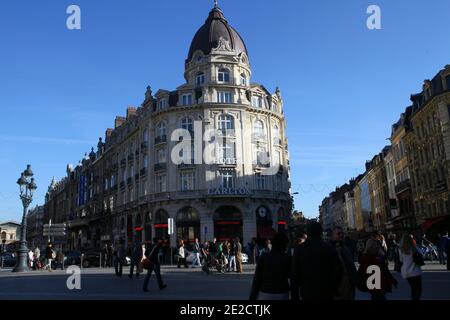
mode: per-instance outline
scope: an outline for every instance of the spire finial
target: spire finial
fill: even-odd
[[[218,7],[218,0],[214,0],[214,8],[217,9]]]

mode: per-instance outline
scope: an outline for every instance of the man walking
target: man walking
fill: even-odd
[[[116,276],[121,277],[123,272],[123,265],[126,253],[125,244],[123,243],[125,243],[123,239],[120,239],[119,244],[116,250],[115,255],[115,259],[114,263],[115,271]]]
[[[236,272],[236,252],[237,248],[236,241],[232,240],[231,240],[230,244],[229,257],[228,271],[231,272],[232,267],[233,269],[233,271]]]
[[[160,262],[158,258],[158,251],[161,249],[162,243],[156,238],[153,239],[153,244],[148,247],[145,253],[145,255],[149,262],[148,272],[145,278],[143,288],[143,292],[148,292],[148,287],[149,281],[152,273],[154,270],[157,280],[160,291],[167,287],[167,285],[163,283],[160,271]]]
[[[342,276],[342,265],[335,249],[322,240],[322,226],[317,222],[313,221],[308,224],[307,229],[308,239],[295,250],[292,269],[292,296],[293,300],[299,300],[300,296],[305,300],[331,300],[336,296]]]
[[[336,226],[332,231],[330,244],[336,251],[339,257],[342,266],[343,274],[339,286],[338,291],[335,297],[336,300],[355,300],[355,288],[357,284],[357,271],[354,262],[354,257],[349,249],[344,242],[344,233],[342,227]]]
[[[199,243],[198,238],[195,238],[195,241],[193,245],[193,250],[194,258],[192,264],[192,268],[197,267],[195,266],[202,267],[200,259],[200,247]]]
[[[143,254],[142,250],[142,246],[138,240],[136,240],[131,253],[131,262],[129,278],[132,279],[133,277],[134,268],[136,267],[136,278],[139,278],[139,265],[142,259]]]

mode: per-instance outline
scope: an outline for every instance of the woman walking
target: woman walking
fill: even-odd
[[[183,264],[185,268],[189,268],[188,267],[186,260],[186,253],[183,240],[181,240],[179,244],[178,253],[178,262],[177,267],[180,268],[181,266],[181,264]]]
[[[412,300],[416,301],[420,300],[422,292],[422,274],[421,265],[423,265],[423,258],[420,257],[421,253],[417,249],[413,242],[412,236],[408,235],[404,235],[401,241],[400,246],[399,255],[399,259],[402,265],[401,268],[401,273],[403,278],[407,280],[411,288],[411,292]]]

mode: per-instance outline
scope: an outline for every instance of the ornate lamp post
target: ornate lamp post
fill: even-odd
[[[27,257],[28,251],[26,239],[27,221],[26,219],[28,208],[32,201],[33,194],[37,187],[34,181],[33,174],[32,170],[30,165],[27,165],[27,169],[23,172],[17,182],[20,188],[20,197],[22,201],[23,205],[23,214],[21,230],[20,241],[20,246],[18,252],[18,259],[16,263],[16,266],[13,270],[13,272],[26,272],[30,270],[27,263]]]

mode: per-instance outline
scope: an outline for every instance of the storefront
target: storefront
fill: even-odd
[[[155,214],[154,228],[155,230],[155,237],[161,240],[165,241],[169,240],[168,229],[168,220],[169,216],[167,212],[163,209],[159,209]]]
[[[198,213],[194,208],[190,207],[185,207],[179,211],[177,215],[176,220],[177,240],[183,240],[187,243],[192,243],[197,237],[201,242],[200,235],[200,217]]]
[[[243,222],[242,213],[236,207],[232,206],[222,206],[217,209],[214,215],[214,236],[220,241],[231,240],[239,236],[242,242],[243,236]]]

